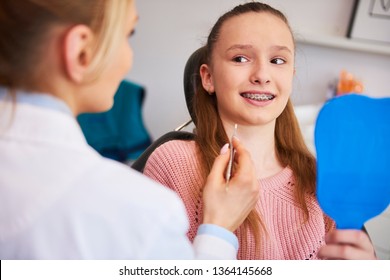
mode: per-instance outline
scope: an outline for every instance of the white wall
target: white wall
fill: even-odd
[[[204,43],[210,29],[219,16],[236,5],[247,1],[239,0],[138,0],[137,5],[140,17],[135,36],[132,40],[135,56],[134,66],[128,78],[145,86],[147,90],[147,95],[144,107],[144,115],[145,123],[151,134],[155,138],[176,127],[189,118],[185,104],[182,82],[182,75],[186,60],[193,51]],[[374,96],[383,96],[390,95],[390,85],[387,81],[390,76],[390,56],[377,55],[360,52],[298,44],[296,64],[297,64],[297,74],[293,96],[294,104],[318,103],[324,101],[328,84],[336,78],[342,69],[347,69],[364,82],[368,94]],[[318,0],[275,0],[266,1],[286,14],[297,37],[305,37],[305,34],[319,34],[341,36],[346,34],[354,0],[330,0],[326,1]]]

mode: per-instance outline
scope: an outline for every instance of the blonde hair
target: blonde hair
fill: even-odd
[[[119,38],[122,34],[130,4],[134,0],[1,0],[0,5],[0,85],[12,88],[23,87],[29,89],[34,89],[35,84],[40,78],[36,72],[36,66],[44,53],[45,40],[53,26],[62,24],[70,26],[80,24],[88,26],[96,36],[94,44],[94,55],[90,69],[91,79],[96,79],[110,60]]]
[[[315,159],[306,146],[301,133],[293,108],[291,101],[289,100],[281,115],[276,119],[275,136],[276,153],[279,160],[283,166],[288,166],[292,169],[295,180],[295,196],[296,200],[301,207],[307,220],[309,216],[305,198],[307,194],[314,194],[316,174],[315,169]],[[204,179],[209,173],[214,161],[218,155],[221,147],[229,141],[218,112],[216,95],[209,95],[203,87],[199,76],[197,76],[196,87],[196,92],[193,98],[194,121],[196,128],[196,141],[198,145],[200,157],[202,161]],[[219,40],[220,31],[224,23],[231,18],[247,13],[270,13],[285,22],[293,37],[287,18],[279,11],[266,4],[258,2],[251,2],[237,6],[220,17],[212,29],[208,38],[207,44],[204,48],[204,52],[203,61],[198,62],[211,64],[215,43]],[[252,210],[244,222],[237,231],[237,235],[241,237],[241,240],[246,241],[250,230],[252,231],[255,242],[256,257],[259,257],[260,239],[261,234],[267,236],[267,232],[266,227],[260,215],[256,210]],[[247,249],[243,247],[244,252]]]

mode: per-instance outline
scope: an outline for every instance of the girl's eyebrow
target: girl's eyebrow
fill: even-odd
[[[235,44],[233,45],[226,50],[226,52],[227,52],[238,49],[241,50],[245,49],[249,49],[253,48],[253,46],[248,44]]]
[[[292,54],[293,52],[286,46],[278,45],[274,45],[276,46],[272,46],[271,49],[273,49],[277,51],[286,51]]]
[[[252,49],[253,47],[253,45],[247,44],[234,44],[225,51],[228,52],[234,50],[243,50]],[[271,47],[272,50],[281,51],[286,51],[292,54],[293,52],[287,46],[279,45],[275,45]]]

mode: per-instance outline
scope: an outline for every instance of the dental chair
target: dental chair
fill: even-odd
[[[195,134],[187,131],[183,131],[183,129],[192,123],[196,124],[196,118],[192,108],[193,98],[197,87],[196,80],[199,75],[199,69],[201,65],[205,62],[206,56],[206,50],[203,46],[194,52],[189,58],[185,66],[183,78],[184,91],[185,95],[186,103],[191,119],[181,125],[174,130],[167,133],[163,135],[156,140],[135,160],[131,166],[134,169],[142,173],[144,169],[146,163],[149,157],[156,148],[165,143],[174,140],[181,140],[190,141],[195,139]]]

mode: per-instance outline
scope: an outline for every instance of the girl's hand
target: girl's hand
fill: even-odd
[[[326,245],[319,249],[318,258],[328,259],[363,260],[370,260],[377,259],[373,246],[367,234],[360,230],[332,230],[326,237]]]

